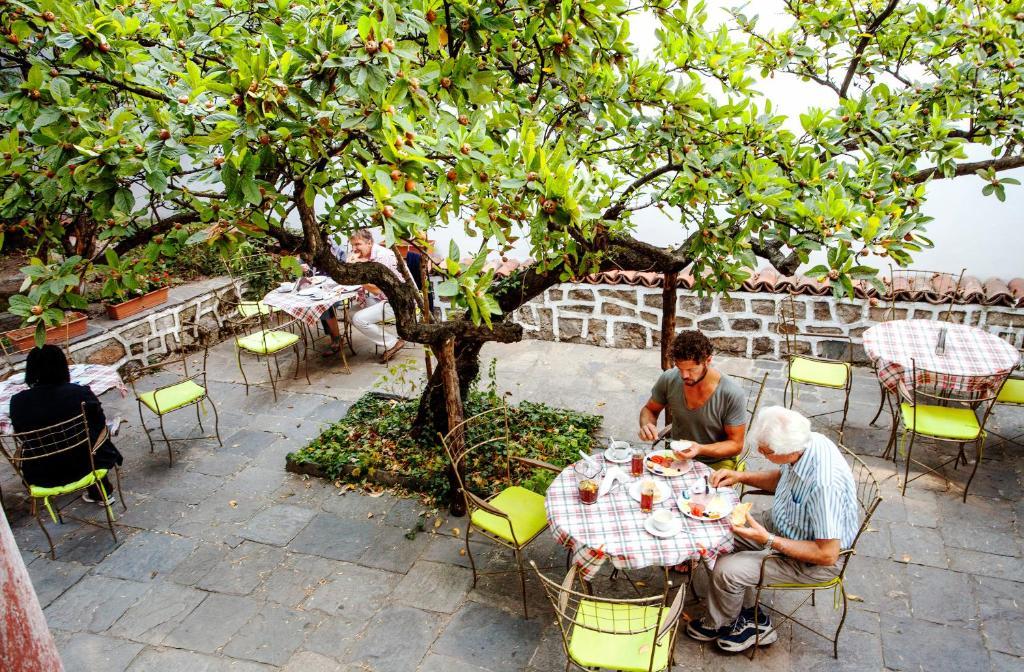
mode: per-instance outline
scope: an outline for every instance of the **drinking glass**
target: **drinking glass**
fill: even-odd
[[[582,503],[587,505],[595,503],[597,499],[599,484],[597,479],[600,474],[600,467],[586,460],[583,460],[575,464],[574,469],[577,481],[580,500]]]
[[[645,453],[639,448],[635,448],[631,455],[631,460],[630,464],[631,468],[631,475],[635,477],[642,476],[644,471],[644,461]]]
[[[646,481],[641,484],[640,508],[643,513],[650,513],[653,509],[656,487],[653,481]]]

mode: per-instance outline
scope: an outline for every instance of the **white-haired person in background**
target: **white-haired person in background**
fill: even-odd
[[[808,418],[777,405],[760,410],[747,435],[747,441],[778,469],[750,472],[719,470],[712,474],[711,483],[717,487],[741,485],[774,493],[771,508],[756,517],[747,512],[745,525],[734,526],[735,552],[719,557],[710,576],[706,616],[689,623],[686,631],[690,637],[705,642],[716,641],[720,649],[731,652],[743,651],[754,645],[757,629],[761,631],[760,645],[776,642],[777,636],[766,610],[758,609],[758,622],[754,624],[754,601],[763,558],[771,553],[773,559],[765,563],[764,583],[814,583],[826,581],[838,574],[839,551],[851,547],[859,527],[859,512],[854,479],[846,460],[835,444],[825,436],[812,431]]]

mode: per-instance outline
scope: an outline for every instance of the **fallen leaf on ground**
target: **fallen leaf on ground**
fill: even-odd
[[[899,561],[905,563],[909,563],[911,560],[911,556],[908,554],[904,554]]]
[[[858,602],[862,602],[864,601],[862,597],[857,595],[851,594],[847,594],[847,596],[848,600]]]
[[[460,529],[458,528],[452,528],[452,534],[457,537],[460,536]]]
[[[373,512],[367,512],[367,519],[375,517]]]
[[[460,550],[459,548],[459,555],[461,556],[465,556],[466,554],[466,550],[465,548],[461,548]]]
[[[382,490],[378,492],[373,492],[372,490],[369,494],[369,496],[374,498],[378,498],[384,495],[386,490]]]
[[[236,508],[238,503],[237,502],[236,500],[230,500],[228,503],[230,507],[235,508]]]
[[[443,521],[439,518],[434,520],[434,528],[439,528],[443,523]]]

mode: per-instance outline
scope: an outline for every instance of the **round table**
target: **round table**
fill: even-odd
[[[584,579],[589,581],[608,560],[616,569],[636,569],[653,566],[672,567],[700,557],[712,564],[718,555],[733,550],[733,537],[728,517],[715,521],[696,520],[680,513],[674,495],[696,484],[702,483],[712,470],[704,464],[694,461],[692,469],[682,476],[667,478],[647,474],[643,477],[666,482],[671,488],[673,496],[654,507],[671,509],[683,524],[682,531],[674,537],[658,538],[644,530],[644,522],[648,515],[641,512],[638,502],[630,497],[624,485],[617,484],[613,490],[590,505],[583,504],[579,498],[576,475],[572,464],[563,470],[547,491],[545,503],[549,526],[557,541],[569,549]],[[733,506],[739,501],[736,492],[730,488],[723,488],[717,492]],[[609,464],[600,454],[594,457],[605,469]],[[627,464],[619,466],[628,474],[629,468]]]
[[[886,389],[894,394],[901,383],[908,391],[917,385],[932,387],[951,392],[988,391],[1017,365],[1020,358],[1016,349],[1008,343],[990,333],[969,325],[915,319],[884,322],[870,328],[863,333],[863,345],[868,356],[875,364],[879,380]],[[941,329],[947,329],[943,354],[935,354]],[[916,364],[917,380],[912,379]]]
[[[301,320],[311,327],[316,327],[322,315],[336,303],[356,298],[360,285],[349,286],[337,284],[333,279],[323,276],[319,276],[319,280],[308,288],[316,291],[312,296],[304,296],[295,291],[282,292],[279,288],[271,291],[263,298],[263,302],[267,305],[281,310],[288,314]]]

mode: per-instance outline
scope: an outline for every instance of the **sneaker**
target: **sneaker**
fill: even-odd
[[[88,491],[82,495],[82,498],[85,502],[97,504],[101,506],[109,506],[117,502],[115,495],[111,493],[104,502],[97,498],[94,498]]]
[[[743,610],[728,633],[719,637],[717,641],[719,648],[725,651],[735,653],[747,650],[756,643],[760,646],[767,646],[777,641],[777,632],[773,627],[769,616],[764,612],[759,613],[756,625],[753,619],[753,608]]]
[[[701,619],[694,619],[687,624],[686,633],[691,638],[701,642],[707,642],[714,641],[729,632],[731,626],[725,626],[718,628],[705,625]]]

